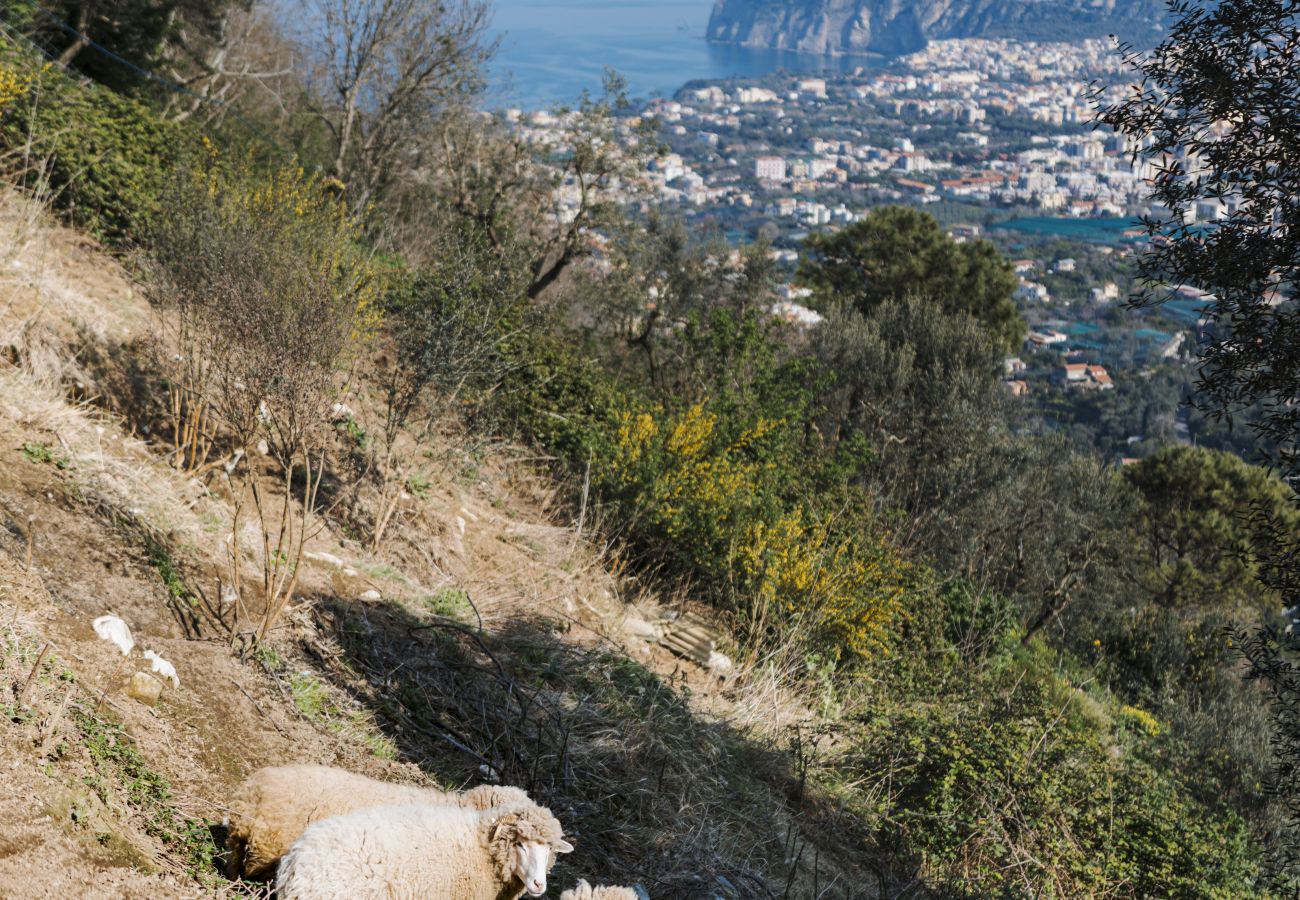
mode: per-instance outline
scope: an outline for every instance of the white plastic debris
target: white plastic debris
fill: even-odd
[[[154,651],[148,650],[143,653],[144,658],[151,661],[151,670],[170,683],[174,689],[179,689],[179,679],[173,664],[160,656]]]
[[[105,615],[95,619],[92,624],[96,633],[100,638],[116,645],[123,655],[129,655],[134,646],[135,642],[128,625],[121,618],[111,615]]]

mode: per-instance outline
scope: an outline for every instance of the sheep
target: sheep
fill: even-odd
[[[340,769],[322,766],[296,765],[264,768],[252,774],[237,791],[231,803],[231,814],[226,822],[228,828],[226,869],[228,877],[268,881],[280,858],[312,822],[369,807],[417,803],[454,804],[474,809],[533,802],[521,788],[485,784],[463,793],[450,793],[436,789],[383,782]]]
[[[592,886],[584,880],[580,880],[575,887],[565,891],[560,896],[560,900],[641,900],[640,895],[633,888],[606,886]]]
[[[573,847],[563,840],[561,826],[550,811],[531,803],[478,810],[423,804],[375,807],[312,823],[284,856],[276,879],[277,900],[516,900],[525,894],[538,897],[546,891],[546,876],[557,854],[571,852]]]

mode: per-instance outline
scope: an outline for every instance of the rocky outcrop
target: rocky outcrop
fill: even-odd
[[[1008,37],[1029,40],[1074,40],[1117,33],[1131,42],[1142,43],[1153,35],[1165,7],[1157,0],[716,0],[708,30],[709,41],[755,47],[813,53],[898,55],[922,49],[929,39],[973,37]]]

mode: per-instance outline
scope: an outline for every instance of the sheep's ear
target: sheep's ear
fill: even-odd
[[[573,852],[574,849],[572,845],[560,838],[555,844],[553,848],[557,854],[564,854]]]

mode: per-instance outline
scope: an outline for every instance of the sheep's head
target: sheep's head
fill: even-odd
[[[535,805],[494,808],[488,830],[488,842],[501,879],[504,883],[516,878],[530,896],[540,896],[546,891],[546,874],[554,864],[556,854],[572,852],[573,847],[563,839],[561,825],[548,810]]]

